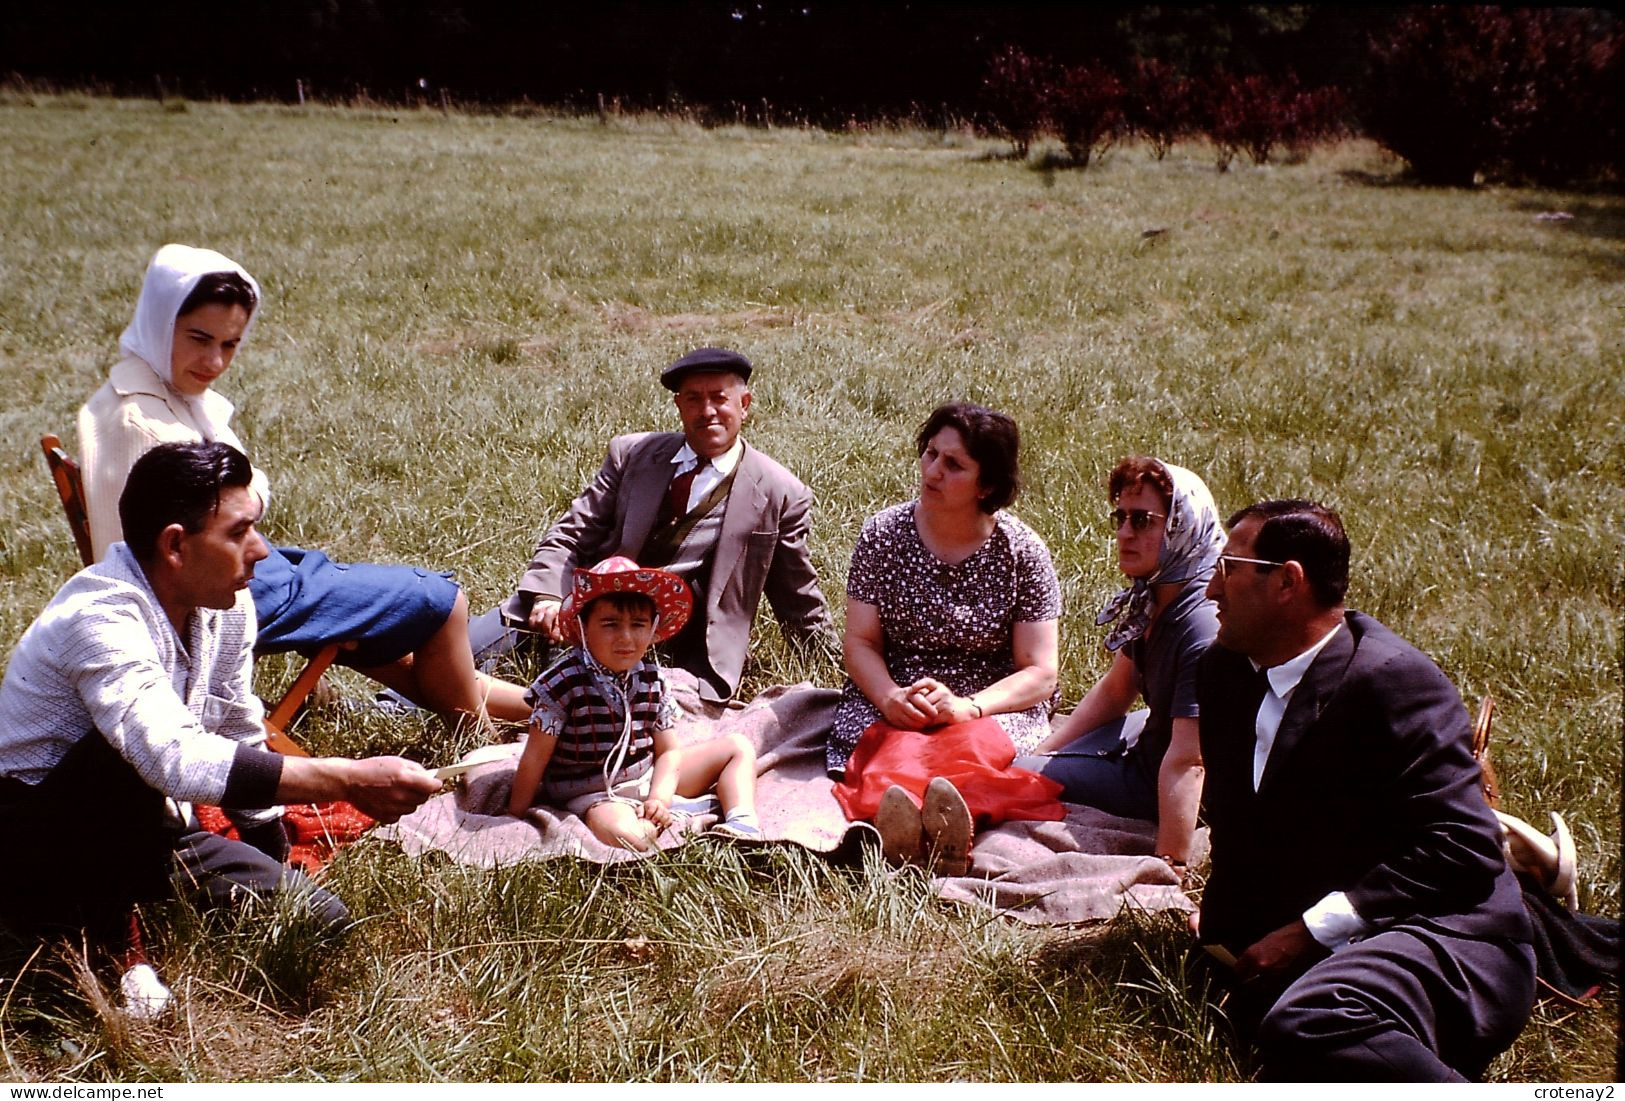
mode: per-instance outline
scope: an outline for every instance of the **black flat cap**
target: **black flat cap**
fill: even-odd
[[[691,352],[664,368],[660,376],[660,382],[666,388],[674,392],[678,390],[685,375],[695,371],[728,371],[734,373],[747,382],[753,370],[753,365],[744,355],[728,349],[713,347],[702,347]]]

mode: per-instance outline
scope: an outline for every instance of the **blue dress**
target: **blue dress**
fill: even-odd
[[[451,614],[459,590],[448,574],[403,566],[334,563],[322,551],[272,546],[268,557],[257,564],[249,587],[259,622],[256,653],[296,651],[309,656],[330,642],[356,642],[357,648],[340,650],[338,662],[361,669],[389,664],[419,649],[437,632]]]

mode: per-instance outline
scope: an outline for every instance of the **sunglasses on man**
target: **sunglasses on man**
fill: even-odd
[[[1217,568],[1219,573],[1224,579],[1228,580],[1231,567],[1240,564],[1252,564],[1258,566],[1261,572],[1265,572],[1276,567],[1285,565],[1285,562],[1232,555],[1220,554],[1217,559]]]

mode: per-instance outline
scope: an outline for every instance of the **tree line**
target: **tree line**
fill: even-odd
[[[0,5],[0,71],[18,81],[123,94],[287,101],[303,98],[492,106],[526,103],[568,108],[681,110],[702,121],[839,126],[880,121],[979,126],[1003,134],[1023,151],[1038,133],[1055,133],[1073,163],[1084,164],[1111,142],[1135,132],[1161,151],[1178,138],[1199,133],[1212,139],[1221,164],[1243,153],[1256,160],[1347,130],[1368,133],[1405,158],[1423,181],[1463,184],[1479,175],[1550,182],[1619,179],[1625,23],[1613,9],[1301,5],[1163,6],[945,0],[905,3],[800,0],[600,0],[592,4],[514,4],[501,0],[243,0],[226,6],[195,0],[83,0],[72,5]]]
[[[1085,168],[1094,157],[1128,135],[1143,138],[1159,160],[1179,138],[1201,136],[1210,142],[1221,172],[1243,151],[1257,165],[1281,151],[1299,154],[1316,142],[1356,132],[1371,137],[1404,159],[1421,182],[1468,186],[1480,177],[1546,185],[1622,179],[1621,121],[1625,114],[1625,37],[1617,20],[1578,10],[1437,6],[1396,11],[1371,26],[1358,46],[1359,65],[1342,80],[1306,85],[1294,69],[1241,75],[1221,67],[1195,77],[1156,57],[1132,57],[1119,66],[1095,61],[1066,65],[1010,45],[994,57],[984,78],[989,128],[1012,142],[1012,156],[1024,159],[1037,136],[1054,135],[1072,166]]]

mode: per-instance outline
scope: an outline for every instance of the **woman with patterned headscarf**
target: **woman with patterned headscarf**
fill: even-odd
[[[1195,686],[1197,661],[1217,633],[1216,608],[1204,593],[1225,538],[1210,491],[1193,472],[1149,457],[1132,457],[1117,464],[1107,481],[1119,568],[1133,583],[1106,602],[1096,625],[1110,625],[1104,646],[1115,655],[1108,671],[1034,755],[1014,763],[1061,782],[1065,801],[1093,806],[1116,815],[1157,821],[1156,853],[1182,875],[1189,857],[1203,782]],[[1131,706],[1142,696],[1146,707],[1130,713]]]

